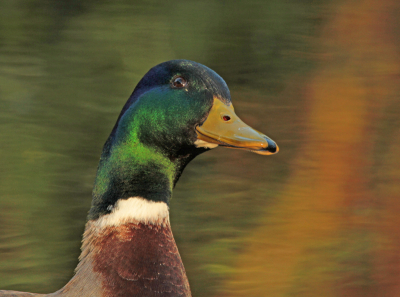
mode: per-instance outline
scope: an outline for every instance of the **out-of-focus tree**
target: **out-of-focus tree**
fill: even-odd
[[[304,87],[307,97],[308,113],[303,139],[297,160],[293,164],[291,178],[283,188],[278,201],[266,210],[263,224],[248,237],[249,247],[238,259],[235,272],[222,291],[222,296],[349,296],[400,296],[400,220],[398,214],[400,210],[400,120],[400,47],[398,35],[400,28],[398,17],[400,6],[397,1],[360,0],[344,2],[339,6],[332,5],[334,12],[330,21],[324,28],[318,41],[319,53],[316,57],[319,67]]]

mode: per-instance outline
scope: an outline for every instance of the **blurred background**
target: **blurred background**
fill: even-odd
[[[139,80],[152,66],[170,59],[190,59],[209,66],[222,76],[229,85],[237,113],[245,122],[274,139],[280,146],[280,154],[266,157],[246,152],[219,148],[200,156],[188,166],[175,190],[171,205],[172,228],[185,265],[194,296],[348,296],[400,296],[400,103],[400,2],[393,0],[311,1],[283,0],[247,1],[188,1],[1,0],[0,8],[0,288],[38,292],[51,292],[60,288],[72,277],[79,253],[80,241],[91,200],[91,192],[100,153],[123,105]]]

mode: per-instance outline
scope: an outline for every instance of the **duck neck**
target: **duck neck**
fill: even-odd
[[[168,206],[172,195],[172,190],[182,170],[182,163],[183,159],[172,159],[159,151],[155,148],[149,147],[137,141],[124,141],[116,142],[111,145],[113,139],[109,139],[105,145],[102,154],[99,165],[92,195],[92,204],[89,214],[88,219],[93,220],[111,212],[118,200],[128,199],[131,197],[140,197],[149,201],[156,202],[164,202]]]
[[[171,229],[169,219],[169,203],[172,194],[172,190],[185,166],[196,155],[189,150],[182,149],[172,157],[142,143],[133,138],[117,141],[113,132],[104,147],[95,180],[92,203],[83,239],[82,251],[76,273],[69,283],[58,292],[61,296],[157,296],[191,296],[187,277]]]

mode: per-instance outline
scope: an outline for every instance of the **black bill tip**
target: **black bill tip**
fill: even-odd
[[[265,138],[268,144],[268,148],[267,146],[266,150],[272,153],[276,153],[280,150],[279,149],[276,143],[270,139],[266,137]]]

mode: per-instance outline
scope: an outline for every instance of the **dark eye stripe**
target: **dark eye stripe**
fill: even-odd
[[[187,81],[181,76],[178,76],[174,78],[172,83],[173,87],[178,88],[183,88],[187,85]]]

